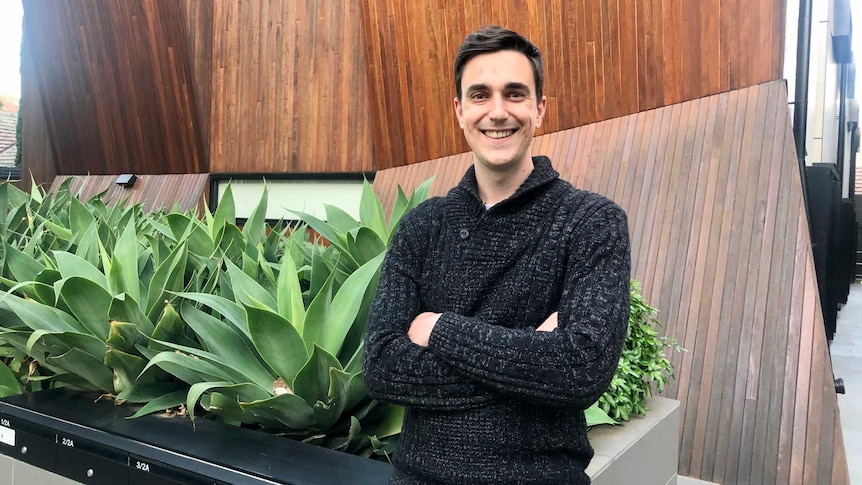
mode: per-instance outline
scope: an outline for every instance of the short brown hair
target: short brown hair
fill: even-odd
[[[543,84],[543,65],[541,53],[538,48],[522,35],[499,26],[485,26],[467,36],[458,51],[454,64],[455,85],[458,99],[461,99],[462,93],[461,81],[466,64],[475,56],[507,50],[519,52],[525,55],[530,62],[533,70],[537,99],[542,98]]]

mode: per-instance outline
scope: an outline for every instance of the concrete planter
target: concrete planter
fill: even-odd
[[[660,397],[652,397],[647,402],[648,415],[635,417],[622,426],[597,426],[589,431],[588,437],[596,453],[587,470],[595,485],[615,485],[628,484],[651,485],[672,485],[677,483],[679,434],[679,401]]]

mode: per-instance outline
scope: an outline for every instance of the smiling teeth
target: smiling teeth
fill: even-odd
[[[495,139],[504,138],[509,136],[513,134],[515,132],[512,130],[509,130],[505,131],[486,131],[485,134],[490,137]]]

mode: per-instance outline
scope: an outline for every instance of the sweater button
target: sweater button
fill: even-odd
[[[459,231],[459,235],[461,239],[465,239],[466,240],[469,236],[469,230],[465,229],[462,229]]]

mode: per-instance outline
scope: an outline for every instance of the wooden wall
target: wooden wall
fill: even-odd
[[[659,310],[664,333],[677,338],[688,351],[671,356],[678,376],[665,394],[681,401],[682,423],[679,474],[721,483],[847,483],[849,479],[831,367],[817,289],[810,242],[783,83],[776,81],[537,137],[532,152],[550,155],[562,177],[575,185],[613,197],[627,211],[632,239],[633,276],[643,283],[644,297]],[[436,173],[432,194],[443,194],[458,181],[472,159],[468,153],[380,171],[373,185],[387,207],[392,207],[395,182],[409,190]]]
[[[69,189],[80,198],[85,201],[99,194],[108,205],[124,201],[130,205],[141,204],[145,213],[160,210],[169,211],[175,207],[181,211],[196,210],[202,215],[205,208],[204,203],[208,198],[209,178],[207,174],[169,174],[165,175],[139,175],[132,187],[124,187],[116,185],[116,175],[66,176],[56,176],[49,190],[55,192],[67,179],[71,179]]]
[[[38,87],[36,83],[36,72],[33,64],[28,41],[25,35],[22,39],[21,88],[21,103],[19,113],[22,125],[21,132],[21,180],[15,185],[29,193],[31,186],[31,176],[37,185],[44,184],[46,189],[48,184],[52,181],[57,172],[57,166],[48,134],[48,127]]]
[[[192,86],[191,71],[180,6],[177,1],[155,0],[57,0],[48,1],[24,1],[25,29],[57,170],[61,174],[109,174],[126,172],[147,173],[192,173],[206,171],[204,155]]]
[[[364,172],[460,153],[467,149],[453,116],[452,58],[464,36],[483,24],[498,23],[525,33],[545,52],[549,104],[543,134],[780,78],[785,4],[780,0],[639,0],[635,2],[571,0],[419,0],[408,2],[400,0],[259,0],[207,2],[192,0],[24,0],[25,26],[49,140],[31,139],[30,154],[48,142],[54,151],[56,173],[238,173],[242,174]],[[26,162],[38,172],[46,170],[47,158]]]
[[[210,129],[210,109],[213,103],[212,94],[212,70],[213,60],[212,43],[213,15],[214,3],[209,1],[189,0],[183,0],[180,5],[187,45],[193,90],[198,116],[198,132],[200,136],[203,149],[202,155],[204,163],[200,166],[202,171],[209,171]]]
[[[784,0],[648,0],[626,1],[604,0],[444,0],[370,0],[362,11],[373,118],[374,156],[379,169],[455,154],[468,150],[455,120],[452,103],[455,93],[452,66],[457,49],[466,34],[485,24],[499,24],[527,35],[543,52],[546,65],[546,93],[549,105],[541,133],[549,133],[781,78],[784,43]]]
[[[60,174],[111,173],[239,173],[243,174],[361,172],[374,171],[369,102],[359,0],[314,1],[254,0],[239,2],[204,2],[192,0],[60,0],[49,2],[25,0],[25,33],[33,47],[31,54],[41,105],[40,114],[48,123],[48,140],[34,136],[29,143],[33,148],[49,143],[56,154],[55,172]],[[45,169],[48,162],[42,158],[27,162],[35,169]],[[32,95],[25,92],[23,104],[34,103]]]
[[[373,170],[371,127],[366,80],[359,0],[302,1],[286,0],[250,0],[242,2],[222,1],[213,3],[213,47],[210,158],[210,171],[215,173],[357,172]]]

